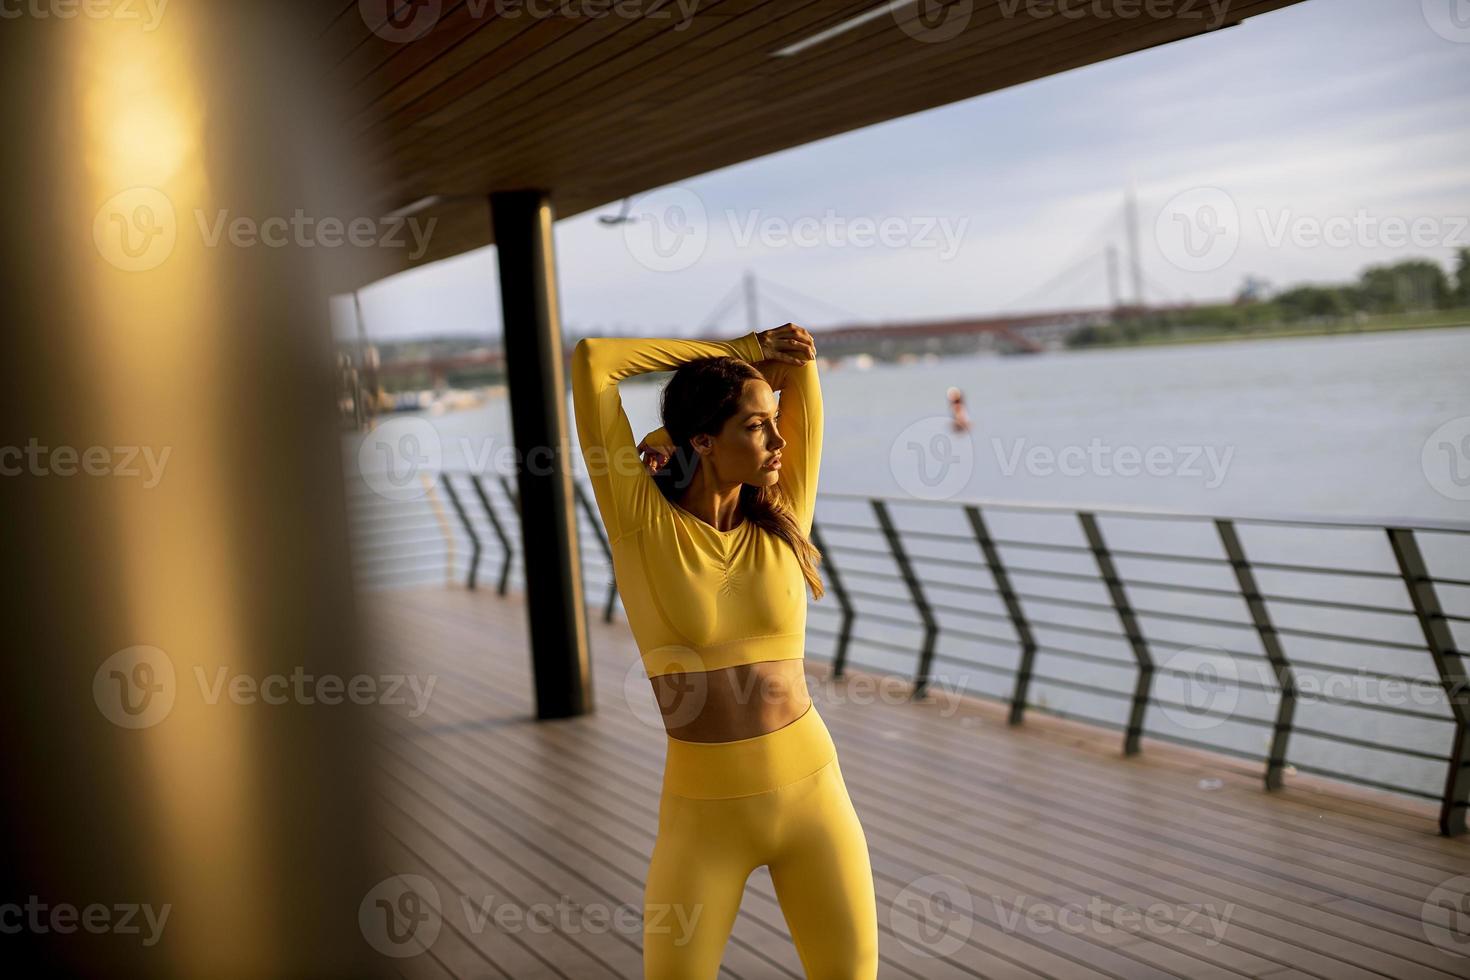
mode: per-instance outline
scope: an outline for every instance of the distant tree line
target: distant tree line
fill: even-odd
[[[1200,306],[1166,311],[1122,311],[1118,321],[1108,326],[1083,328],[1069,337],[1068,346],[1077,347],[1101,343],[1134,341],[1158,334],[1248,330],[1276,325],[1329,324],[1375,316],[1470,308],[1470,248],[1460,248],[1453,276],[1433,260],[1415,259],[1366,268],[1355,282],[1339,284],[1301,284],[1280,291],[1265,300],[1243,293],[1233,303]]]
[[[1428,260],[1409,260],[1389,265],[1373,266],[1363,271],[1357,282],[1343,285],[1301,285],[1282,291],[1271,300],[1281,311],[1286,322],[1321,317],[1344,317],[1359,311],[1370,314],[1402,313],[1470,307],[1470,247],[1458,251],[1457,267],[1453,280],[1438,263]]]

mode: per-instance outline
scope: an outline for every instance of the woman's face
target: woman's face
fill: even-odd
[[[714,468],[715,476],[722,482],[739,482],[759,486],[773,485],[779,481],[779,468],[768,465],[778,458],[785,441],[778,432],[779,404],[773,389],[765,381],[752,379],[745,382],[737,410],[725,423],[717,437],[698,437],[713,449],[706,457]]]

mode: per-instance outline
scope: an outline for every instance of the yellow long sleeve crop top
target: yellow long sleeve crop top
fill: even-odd
[[[729,342],[668,338],[585,338],[574,347],[571,374],[576,426],[595,499],[610,542],[614,574],[647,675],[707,671],[750,663],[803,658],[807,612],[806,583],[795,555],[785,542],[746,519],[730,531],[721,531],[665,498],[642,462],[619,394],[618,381],[635,374],[674,370],[690,360],[714,356],[735,356],[757,365],[779,394],[782,465],[778,476],[804,533],[811,530],[822,439],[823,413],[816,361],[800,364],[764,362],[755,331]]]

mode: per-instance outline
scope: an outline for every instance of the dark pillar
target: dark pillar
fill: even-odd
[[[490,197],[493,230],[498,252],[507,381],[516,454],[522,542],[527,588],[526,600],[538,719],[559,718],[589,713],[593,707],[587,632],[574,494],[570,468],[567,395],[556,286],[551,201],[544,189],[495,192]]]

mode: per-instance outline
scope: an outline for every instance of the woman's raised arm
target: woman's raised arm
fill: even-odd
[[[799,364],[772,360],[761,361],[756,365],[773,389],[780,392],[778,431],[787,442],[781,451],[782,460],[778,480],[792,505],[797,520],[804,533],[809,534],[813,521],[823,437],[823,404],[816,359]]]

